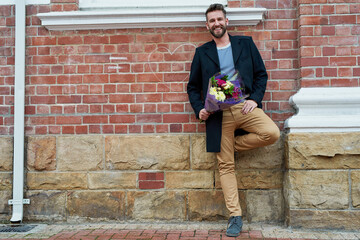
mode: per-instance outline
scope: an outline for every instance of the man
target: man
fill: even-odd
[[[230,213],[230,217],[226,233],[227,236],[235,237],[239,235],[242,228],[242,213],[239,202],[237,183],[235,175],[234,151],[242,151],[264,146],[274,143],[280,137],[280,132],[276,124],[262,111],[262,100],[266,89],[267,75],[263,61],[251,37],[229,35],[227,31],[228,20],[223,4],[213,4],[206,10],[206,26],[214,39],[197,48],[193,60],[187,90],[189,99],[197,118],[206,121],[206,144],[208,152],[216,152],[221,185],[224,195],[226,206]],[[235,105],[226,110],[212,113],[207,112],[204,106],[204,96],[206,96],[209,80],[213,75],[219,72],[231,75],[235,70],[239,72],[249,96],[246,101]],[[239,130],[246,134],[236,136]]]

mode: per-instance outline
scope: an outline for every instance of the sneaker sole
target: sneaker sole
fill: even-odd
[[[236,235],[237,234],[230,234],[226,233],[225,235],[228,237],[236,237],[240,235],[240,233]]]

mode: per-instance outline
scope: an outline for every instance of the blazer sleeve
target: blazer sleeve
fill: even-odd
[[[197,118],[199,118],[199,114],[200,110],[204,108],[204,104],[202,98],[202,75],[200,59],[199,52],[197,48],[194,56],[191,66],[189,81],[187,87],[187,91],[190,103],[194,111]]]
[[[247,98],[253,100],[258,103],[258,106],[261,106],[261,103],[265,93],[268,77],[265,66],[263,62],[262,58],[255,44],[251,38],[250,45],[250,49],[252,58],[253,72],[253,81],[252,92],[251,92],[249,97]]]

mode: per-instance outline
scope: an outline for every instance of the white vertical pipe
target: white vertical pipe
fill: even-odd
[[[21,222],[23,218],[23,202],[24,180],[24,122],[25,100],[25,26],[26,22],[25,7],[25,0],[16,0],[15,3],[15,94],[14,117],[14,152],[13,175],[13,198],[12,203],[13,205],[11,222]]]

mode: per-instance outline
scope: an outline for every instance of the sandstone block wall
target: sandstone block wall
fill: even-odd
[[[360,152],[360,133],[293,133],[288,135],[286,140],[285,161],[287,170],[285,175],[284,184],[284,190],[286,202],[286,220],[288,224],[295,227],[318,228],[334,228],[358,230],[360,225],[360,207],[359,203],[360,195],[360,160],[359,156]]]
[[[182,135],[149,135],[119,136],[108,135],[64,136],[31,136],[26,138],[26,184],[25,197],[31,199],[31,204],[24,207],[24,219],[28,220],[73,222],[74,221],[165,221],[211,221],[224,220],[228,218],[219,181],[215,155],[205,152],[205,135],[180,134]],[[284,218],[284,206],[282,194],[283,170],[283,143],[280,139],[275,145],[242,153],[236,156],[237,177],[241,204],[247,220],[251,222],[282,222]],[[12,193],[12,138],[4,137],[0,139],[1,146],[0,157],[0,220],[9,220],[11,208],[6,204]]]

